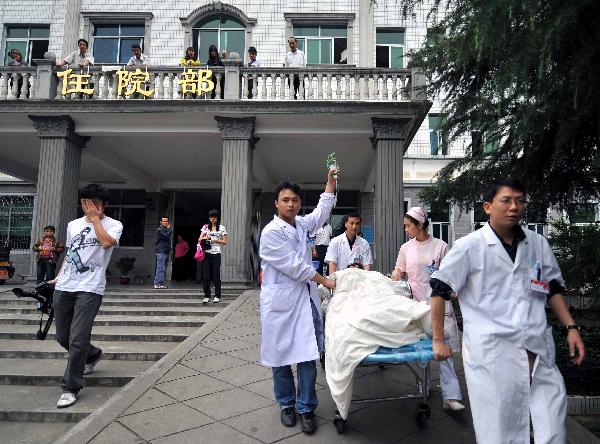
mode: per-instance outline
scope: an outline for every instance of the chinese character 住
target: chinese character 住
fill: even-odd
[[[94,94],[94,88],[85,87],[89,85],[88,81],[91,76],[90,74],[72,74],[73,69],[68,69],[64,71],[57,72],[57,77],[62,78],[62,95],[66,95],[72,93],[80,93],[90,95]]]
[[[185,70],[182,75],[182,79],[177,82],[182,88],[182,93],[184,96],[189,93],[201,95],[211,91],[214,89],[214,83],[211,79],[212,75],[212,70],[199,70],[195,72],[191,69]]]
[[[135,72],[131,72],[126,70],[118,70],[117,73],[118,78],[117,95],[120,96],[122,95],[129,96],[135,93],[138,93],[147,97],[153,95],[155,89],[144,89],[146,84],[149,80],[150,76],[148,72],[143,72],[140,68],[136,68]]]

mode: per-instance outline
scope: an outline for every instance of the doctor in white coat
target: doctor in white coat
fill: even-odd
[[[555,347],[551,328],[547,324],[545,306],[547,302],[560,321],[568,330],[567,340],[573,364],[580,364],[585,354],[583,341],[561,294],[564,290],[562,276],[552,250],[544,237],[530,230],[523,230],[518,223],[525,210],[525,193],[523,185],[513,178],[495,182],[485,194],[483,208],[491,219],[484,227],[458,240],[441,262],[440,269],[431,275],[432,305],[433,349],[437,360],[446,359],[451,353],[443,338],[444,302],[453,290],[457,293],[464,321],[463,344],[463,360],[477,442],[484,444],[529,444],[531,423],[535,444],[566,443],[566,396],[563,378],[555,363]]]
[[[292,182],[284,182],[275,189],[277,214],[262,232],[260,242],[260,255],[262,263],[262,283],[260,297],[261,324],[262,328],[261,361],[263,365],[272,367],[275,397],[280,406],[282,425],[292,428],[296,423],[296,411],[300,416],[301,428],[306,434],[314,433],[316,426],[313,413],[318,403],[315,387],[317,370],[315,362],[323,348],[323,329],[319,298],[316,286],[317,282],[331,289],[335,288],[335,282],[320,275],[312,266],[312,253],[308,235],[328,219],[334,203],[335,179],[330,171],[325,191],[321,196],[317,208],[307,216],[297,217],[301,204],[301,188]],[[297,364],[298,387],[296,389],[291,364]]]

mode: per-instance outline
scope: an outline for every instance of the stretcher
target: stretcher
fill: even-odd
[[[389,348],[381,347],[375,352],[365,357],[359,366],[371,366],[376,365],[382,367],[388,365],[405,365],[414,375],[416,379],[416,392],[412,394],[405,394],[401,396],[364,399],[351,401],[357,404],[383,401],[412,399],[420,399],[421,401],[418,405],[415,417],[420,426],[424,426],[431,414],[431,410],[427,403],[430,390],[430,372],[431,374],[430,362],[435,358],[432,349],[432,340],[427,338],[415,343],[396,348]],[[334,424],[338,433],[344,433],[346,421],[342,418],[336,409],[334,421]]]

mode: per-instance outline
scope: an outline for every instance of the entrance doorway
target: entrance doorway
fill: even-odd
[[[199,237],[201,228],[203,225],[208,223],[208,212],[213,209],[220,210],[221,190],[203,190],[201,191],[175,191],[175,196],[173,232],[176,243],[178,234],[189,244],[190,250],[183,261],[178,261],[173,273],[173,280],[185,281],[190,280],[200,281],[201,277],[199,264],[194,259],[197,241]]]

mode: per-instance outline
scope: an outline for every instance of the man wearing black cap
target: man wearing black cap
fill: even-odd
[[[252,67],[256,68],[260,67],[260,63],[257,59],[257,51],[255,47],[254,46],[250,46],[248,50],[249,58],[250,60],[247,65],[248,67]],[[254,85],[253,79],[249,79],[248,82],[248,99],[251,99],[253,96],[252,92]]]

